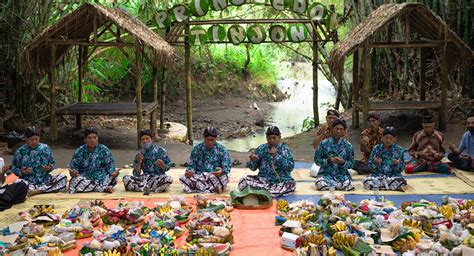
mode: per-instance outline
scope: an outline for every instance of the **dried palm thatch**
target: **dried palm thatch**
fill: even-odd
[[[156,57],[152,60],[154,65],[165,65],[171,63],[174,52],[174,50],[167,42],[141,22],[122,9],[114,8],[109,8],[96,4],[92,4],[86,3],[81,6],[41,32],[26,46],[22,53],[22,71],[33,71],[47,72],[51,65],[51,60],[52,40],[74,40],[84,42],[88,42],[90,37],[96,31],[96,29],[111,23],[117,26],[122,31],[126,31],[133,39],[137,40],[142,48],[154,53]],[[61,63],[66,54],[74,45],[72,44],[58,44],[56,50],[56,58],[54,61],[54,66]],[[96,22],[96,27],[93,23]]]
[[[351,31],[344,40],[338,42],[330,53],[329,64],[332,73],[336,78],[341,79],[343,75],[345,57],[353,53],[367,42],[371,41],[374,34],[384,29],[390,24],[396,21],[398,18],[408,16],[402,21],[408,21],[410,26],[422,37],[431,40],[448,40],[446,51],[451,60],[459,62],[471,62],[474,57],[474,51],[457,36],[441,18],[422,4],[416,3],[403,3],[401,4],[384,4],[374,11],[362,22]]]

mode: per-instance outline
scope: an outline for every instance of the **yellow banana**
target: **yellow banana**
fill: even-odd
[[[438,209],[441,214],[446,218],[448,219],[452,219],[454,216],[454,212],[452,207],[448,205],[443,205],[438,208]]]

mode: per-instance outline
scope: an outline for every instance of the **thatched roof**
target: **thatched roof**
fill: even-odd
[[[345,39],[337,43],[330,54],[329,65],[332,72],[338,79],[342,78],[344,70],[344,63],[345,57],[353,53],[359,48],[363,47],[364,43],[368,40],[372,40],[373,35],[397,19],[407,14],[410,27],[416,31],[420,36],[434,40],[448,40],[447,49],[447,55],[453,57],[459,61],[471,61],[474,57],[474,51],[457,36],[441,18],[422,4],[416,3],[404,3],[400,4],[386,4],[382,5],[371,13],[364,21],[359,24],[349,33]],[[455,58],[455,56],[461,56],[461,58]]]
[[[156,65],[163,65],[171,62],[174,50],[167,42],[141,22],[122,9],[114,8],[109,8],[96,4],[85,3],[78,8],[44,30],[38,35],[27,45],[22,54],[22,64],[25,71],[31,69],[45,72],[49,69],[51,61],[51,53],[52,45],[51,40],[72,40],[89,41],[91,36],[94,32],[94,18],[96,18],[98,29],[107,24],[112,23],[135,39],[138,40],[142,47],[156,54],[156,59],[154,61]],[[58,45],[56,49],[56,57],[55,64],[60,63],[66,54],[74,45]]]

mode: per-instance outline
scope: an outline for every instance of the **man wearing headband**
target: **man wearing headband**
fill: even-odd
[[[451,161],[453,166],[459,169],[467,171],[474,171],[474,160],[473,162],[474,154],[474,111],[471,110],[468,115],[466,121],[467,127],[467,131],[463,135],[460,143],[458,148],[453,144],[450,145],[450,150],[453,152],[448,155],[448,159]]]
[[[449,174],[451,172],[448,164],[440,162],[444,158],[445,150],[443,145],[444,141],[444,135],[439,131],[435,130],[435,122],[431,116],[425,116],[422,120],[422,125],[423,129],[414,134],[412,142],[409,148],[409,153],[412,157],[410,163],[406,165],[406,173],[410,173],[426,171]]]
[[[354,186],[350,175],[347,169],[352,168],[354,161],[354,153],[353,148],[349,141],[344,138],[346,131],[347,125],[345,121],[340,119],[335,119],[332,124],[332,136],[322,141],[315,153],[314,160],[316,164],[320,166],[320,169],[317,176],[315,184],[317,190],[331,190],[331,189],[347,191],[353,190]]]
[[[253,154],[250,155],[250,160],[247,164],[247,167],[253,171],[258,170],[258,175],[252,175],[244,176],[239,182],[238,186],[239,190],[242,190],[249,186],[253,188],[262,189],[266,190],[275,196],[280,196],[294,192],[297,185],[291,176],[294,166],[294,162],[292,154],[289,148],[286,144],[280,143],[281,135],[279,128],[275,126],[272,126],[267,129],[266,134],[267,143],[260,145]]]
[[[26,138],[26,143],[16,150],[12,163],[12,172],[21,179],[28,185],[28,196],[31,196],[42,193],[49,193],[62,191],[66,191],[67,181],[67,177],[63,174],[53,175],[49,174],[55,169],[55,161],[51,150],[47,144],[40,143],[40,132],[34,127],[28,127],[24,134]]]
[[[375,146],[370,155],[368,164],[372,172],[369,176],[364,179],[363,183],[365,189],[372,190],[391,190],[404,191],[405,187],[408,184],[401,174],[405,168],[404,155],[405,149],[395,144],[397,136],[395,129],[392,127],[386,127],[383,131],[382,143]]]
[[[98,131],[94,128],[86,128],[84,132],[84,138],[85,144],[78,148],[75,152],[69,166],[71,178],[69,189],[69,193],[94,192],[102,192],[111,193],[113,192],[113,188],[117,183],[117,177],[120,171],[115,169],[114,160],[111,152],[104,144],[99,144]]]
[[[370,169],[368,166],[368,160],[372,150],[373,150],[374,146],[380,143],[383,135],[384,129],[380,127],[380,115],[377,113],[370,113],[367,119],[370,127],[362,131],[360,138],[361,138],[361,143],[360,147],[363,154],[363,158],[359,161],[355,161],[353,169],[357,171],[360,174],[370,174]]]
[[[218,134],[217,129],[213,127],[207,127],[203,133],[204,141],[193,147],[185,174],[180,177],[180,181],[183,186],[183,190],[187,193],[221,193],[225,188],[229,180],[229,175],[231,168],[231,161],[230,156],[226,148],[222,145],[216,142]]]
[[[165,149],[154,144],[153,143],[153,136],[151,130],[142,130],[140,134],[141,148],[135,158],[134,163],[133,176],[129,175],[124,176],[123,180],[126,191],[132,191],[143,192],[147,194],[151,192],[160,193],[166,191],[173,181],[172,177],[165,174],[170,168],[171,162]]]
[[[314,149],[318,149],[317,148],[321,142],[322,141],[330,137],[331,137],[332,131],[332,122],[340,117],[340,113],[337,110],[331,109],[327,111],[326,120],[326,124],[322,124],[318,126],[315,130],[314,140],[313,141],[312,145]],[[313,177],[317,177],[317,172],[318,174],[320,167],[313,163],[312,168],[311,166],[310,176]],[[346,132],[345,133],[343,137],[348,140],[348,136]]]

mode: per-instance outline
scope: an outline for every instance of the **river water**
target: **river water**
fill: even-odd
[[[292,136],[301,132],[304,119],[313,115],[312,100],[312,68],[311,63],[298,63],[282,62],[279,72],[279,77],[277,83],[278,88],[289,96],[286,100],[279,102],[271,103],[271,107],[267,113],[265,131],[268,126],[275,125],[279,127],[282,133],[282,137],[287,137]],[[320,121],[324,122],[325,114],[329,104],[333,105],[336,97],[336,92],[332,84],[319,71],[318,76],[318,97]],[[229,149],[241,152],[248,152],[250,148],[255,148],[266,141],[265,133],[257,133],[248,137],[220,141]]]

